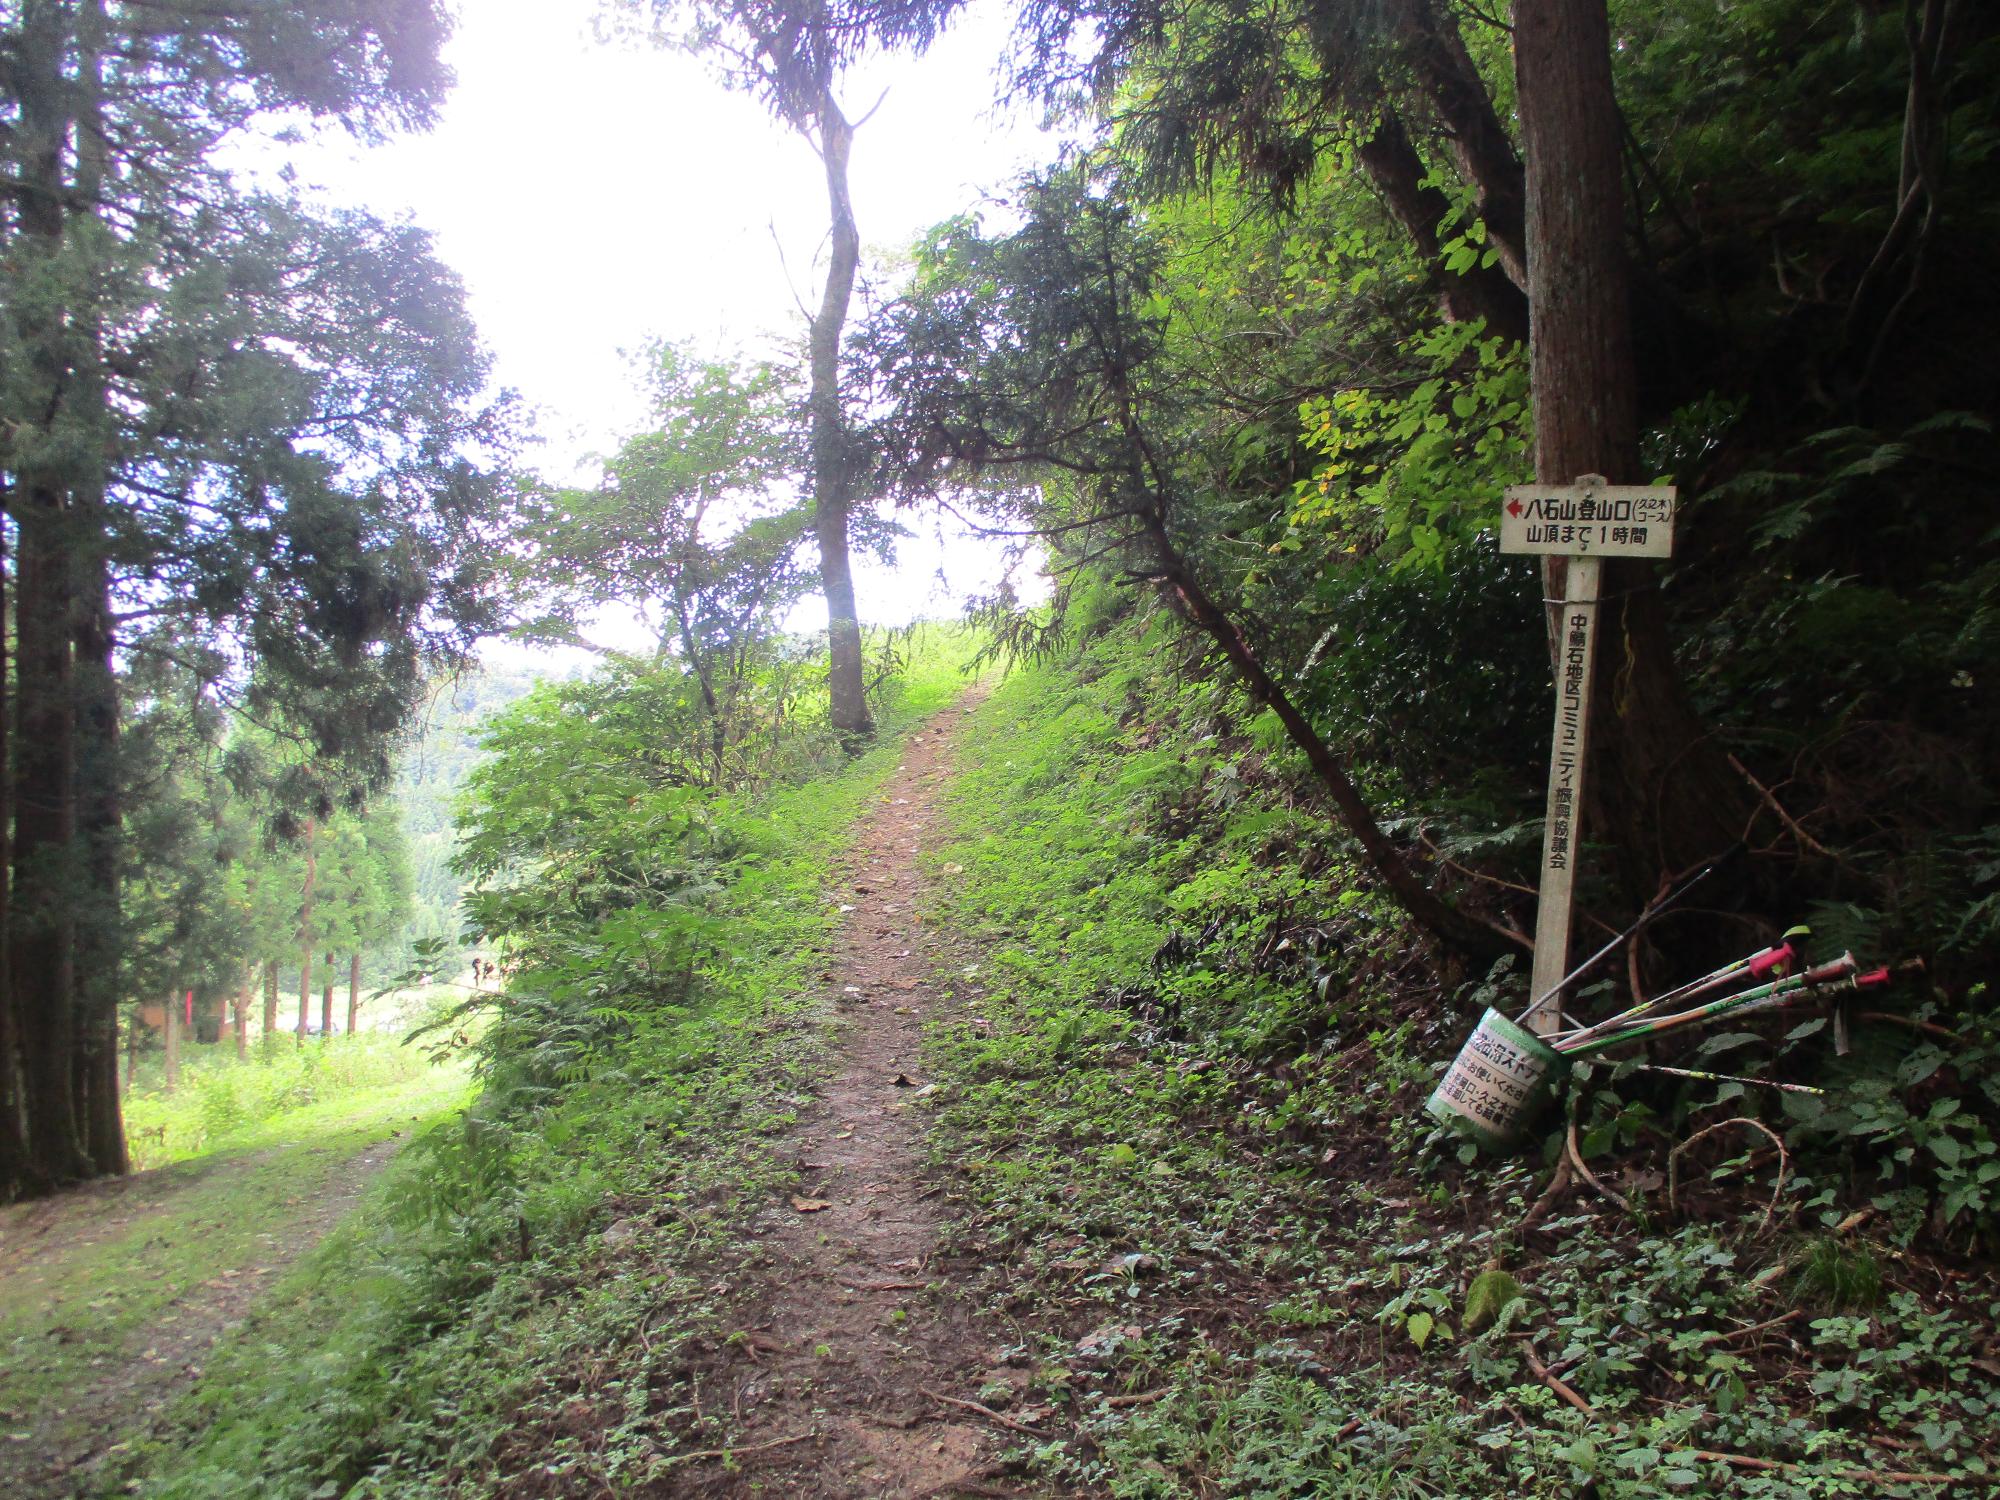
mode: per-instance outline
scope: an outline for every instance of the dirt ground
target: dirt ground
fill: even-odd
[[[678,1495],[786,1495],[897,1499],[1022,1493],[994,1482],[998,1450],[1031,1431],[1029,1423],[978,1398],[998,1385],[1019,1386],[1026,1372],[1004,1366],[993,1341],[933,1283],[942,1211],[924,1167],[923,1133],[927,1093],[917,1051],[924,1018],[942,1003],[933,976],[949,949],[920,917],[924,883],[918,860],[940,833],[939,801],[957,754],[977,739],[976,696],[918,731],[857,837],[834,885],[847,909],[829,974],[837,1051],[822,1098],[797,1122],[788,1146],[803,1167],[804,1185],[793,1200],[776,1204],[751,1223],[770,1262],[768,1289],[753,1297],[754,1321],[723,1362],[700,1377],[698,1399],[736,1419],[730,1455],[689,1464],[669,1492]]]

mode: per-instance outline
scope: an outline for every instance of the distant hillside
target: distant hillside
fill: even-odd
[[[483,757],[478,738],[490,716],[528,693],[544,676],[561,675],[532,668],[484,668],[438,685],[398,769],[395,795],[409,844],[415,907],[392,973],[406,966],[414,942],[440,936],[457,945],[460,936],[459,881],[450,864],[456,837],[452,816],[454,803],[464,779]]]

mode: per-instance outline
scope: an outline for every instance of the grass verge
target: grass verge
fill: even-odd
[[[421,1074],[286,1113],[282,1135],[273,1121],[256,1143],[6,1212],[8,1266],[0,1284],[0,1405],[11,1442],[40,1455],[100,1447],[104,1433],[137,1429],[149,1416],[117,1396],[123,1386],[151,1387],[147,1367],[169,1370],[206,1364],[214,1331],[328,1227],[326,1203],[349,1201],[345,1191],[371,1150],[464,1103],[466,1083],[462,1069],[430,1068]]]

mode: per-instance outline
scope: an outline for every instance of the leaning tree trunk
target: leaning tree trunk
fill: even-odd
[[[350,956],[348,983],[347,1012],[347,1035],[355,1035],[358,1025],[359,994],[362,963],[361,955],[357,952]]]
[[[1593,472],[1616,482],[1639,482],[1637,372],[1633,351],[1618,117],[1612,81],[1605,0],[1521,0],[1514,15],[1519,106],[1527,174],[1531,373],[1538,481],[1561,485]],[[1595,835],[1613,845],[1626,897],[1637,902],[1653,894],[1663,873],[1685,870],[1727,849],[1738,838],[1750,812],[1745,793],[1690,705],[1674,663],[1652,566],[1642,561],[1613,561],[1604,572],[1586,811]],[[1543,576],[1548,598],[1562,597],[1567,564],[1551,558]]]
[[[810,323],[810,422],[816,529],[824,593],[828,603],[830,717],[835,732],[851,745],[873,732],[865,695],[860,629],[850,562],[849,533],[856,465],[839,383],[841,342],[858,267],[860,243],[848,185],[848,164],[854,130],[828,93],[822,93],[817,108],[818,146],[824,165],[831,219],[831,254],[819,312]]]

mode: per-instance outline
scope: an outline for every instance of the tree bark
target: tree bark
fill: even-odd
[[[351,1036],[356,1032],[358,1025],[359,994],[362,963],[361,955],[357,952],[350,956],[348,983],[347,1016],[347,1034]]]
[[[83,459],[71,486],[71,507],[76,517],[75,642],[78,830],[86,878],[76,926],[76,1002],[83,1142],[99,1174],[116,1175],[130,1170],[117,1083],[117,1022],[126,947],[121,882],[123,833],[120,724],[103,459]],[[105,0],[88,0],[80,7],[75,196],[86,206],[98,202],[105,175],[101,52],[105,27]],[[78,422],[102,435],[108,393],[103,362],[103,313],[94,279],[73,300],[76,356],[71,378]],[[106,446],[101,435],[93,451],[102,454]]]
[[[849,529],[852,508],[854,460],[839,379],[841,342],[858,268],[859,240],[848,183],[848,165],[854,129],[828,91],[822,90],[815,111],[818,147],[824,166],[831,218],[829,267],[819,309],[809,329],[810,396],[809,401],[816,532],[829,619],[829,685],[831,722],[836,733],[851,746],[868,737],[873,728],[866,704],[860,631],[850,562]]]
[[[333,1035],[332,1020],[335,985],[335,955],[331,952],[324,954],[321,1005],[321,1040],[326,1041]]]
[[[267,1052],[275,1042],[278,1032],[278,1017],[280,990],[280,976],[278,962],[273,959],[266,959],[263,965],[263,1024],[260,1044]]]
[[[91,492],[77,514],[90,527],[79,564],[76,635],[78,828],[86,876],[77,931],[77,1022],[84,1142],[99,1174],[121,1174],[130,1169],[117,1087],[117,1013],[121,995],[125,941],[121,892],[122,836],[119,695],[114,665],[109,571],[103,552],[101,498]]]
[[[1619,482],[1638,482],[1638,379],[1632,344],[1620,143],[1604,0],[1521,0],[1514,15],[1517,81],[1526,164],[1531,376],[1538,480],[1563,485],[1588,472]],[[1653,893],[1662,872],[1688,868],[1731,847],[1745,825],[1749,803],[1689,703],[1674,664],[1653,569],[1642,561],[1611,561],[1605,570],[1585,812],[1598,836],[1613,844],[1626,897],[1636,903]],[[1566,564],[1553,558],[1543,572],[1547,597],[1562,597]]]
[[[1446,147],[1461,176],[1479,192],[1478,212],[1507,277],[1516,287],[1527,290],[1524,168],[1455,20],[1433,0],[1409,0],[1404,23],[1404,51],[1444,132]]]

